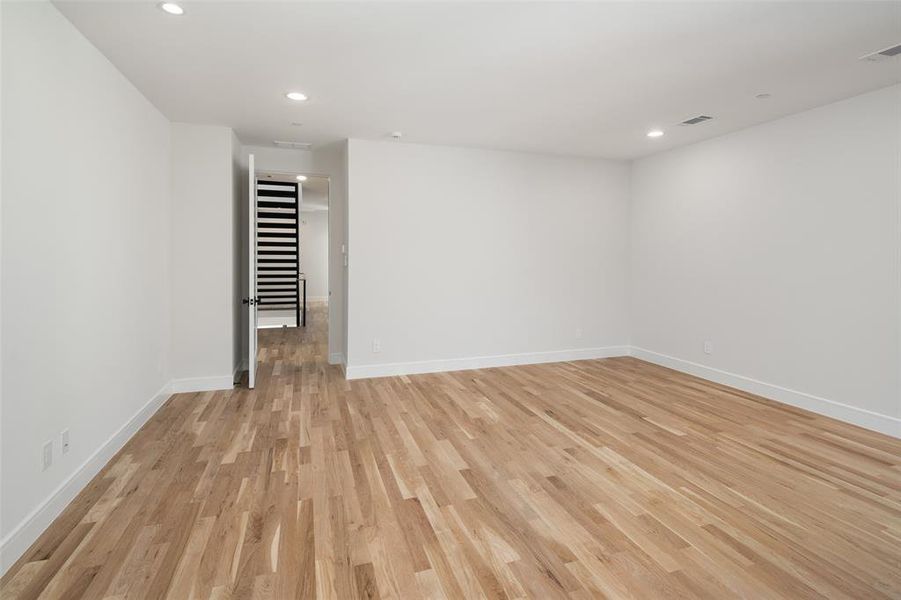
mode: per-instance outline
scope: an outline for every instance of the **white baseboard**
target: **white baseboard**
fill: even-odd
[[[576,349],[542,352],[446,359],[398,363],[389,363],[369,365],[346,366],[346,379],[356,379],[464,370],[509,366],[605,358],[617,356],[625,356],[629,354],[629,346],[611,346],[609,347]]]
[[[118,430],[89,457],[42,502],[34,509],[4,538],[0,542],[0,575],[4,574],[28,549],[90,481],[133,436],[162,406],[170,396],[170,384],[166,384],[125,424]]]
[[[901,419],[798,391],[767,383],[748,377],[636,347],[631,347],[631,355],[637,358],[770,399],[895,437],[901,438]]]
[[[228,375],[176,379],[171,382],[171,393],[186,393],[206,391],[212,391],[232,389],[234,386],[234,374]]]

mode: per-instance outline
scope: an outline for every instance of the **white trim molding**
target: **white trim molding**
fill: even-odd
[[[4,538],[0,542],[0,574],[4,574],[28,549],[49,526],[114,456],[163,405],[170,396],[170,384],[167,383],[127,422],[118,430],[89,457],[41,503],[36,507]]]
[[[635,357],[656,364],[783,403],[901,439],[901,419],[867,410],[799,391],[764,382],[744,376],[633,346],[630,353]]]
[[[228,390],[234,388],[234,374],[227,375],[176,379],[171,382],[171,393],[186,393],[208,391]]]
[[[355,379],[466,370],[510,366],[595,359],[629,355],[629,346],[612,346],[608,347],[576,349],[527,353],[431,360],[400,363],[389,363],[366,365],[346,365],[346,376],[348,380]]]

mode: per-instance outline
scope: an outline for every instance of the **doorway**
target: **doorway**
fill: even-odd
[[[257,366],[257,331],[278,329],[299,343],[306,330],[313,324],[317,332],[326,331],[325,345],[327,349],[329,285],[329,178],[324,175],[275,171],[261,169],[254,172],[252,194],[252,223],[248,248],[251,264],[250,272],[254,301],[250,306],[251,337],[249,363]],[[254,377],[250,374],[249,382],[253,388]]]

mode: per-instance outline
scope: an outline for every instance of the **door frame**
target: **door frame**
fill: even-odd
[[[279,176],[290,177],[296,182],[296,176],[301,175],[327,180],[328,184],[328,200],[329,208],[328,213],[327,236],[328,240],[327,249],[328,295],[329,308],[328,306],[328,316],[330,327],[334,319],[338,319],[340,316],[334,313],[335,305],[331,300],[332,296],[332,290],[334,283],[331,274],[332,260],[340,260],[341,255],[333,256],[331,246],[333,221],[332,212],[332,193],[333,179],[330,175],[321,173],[299,170],[267,169],[257,169],[257,179],[262,175],[270,174]],[[327,347],[330,347],[331,339],[330,331],[327,330]],[[255,244],[255,226],[253,236],[253,240]],[[300,211],[300,205],[297,210]],[[299,224],[298,229],[299,234]]]
[[[247,208],[248,222],[248,244],[245,250],[248,258],[248,269],[247,296],[244,300],[248,307],[248,322],[247,326],[248,340],[247,350],[248,374],[248,389],[255,388],[258,348],[257,309],[256,304],[257,298],[257,178],[254,153],[249,153],[248,158],[248,204]]]

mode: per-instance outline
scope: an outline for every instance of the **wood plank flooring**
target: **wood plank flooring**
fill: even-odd
[[[260,385],[257,389],[174,395],[2,579],[2,598],[453,598],[901,598],[901,442],[627,357],[623,358],[346,382],[338,368],[326,365],[325,310],[313,309],[308,330],[265,330],[261,335]]]

